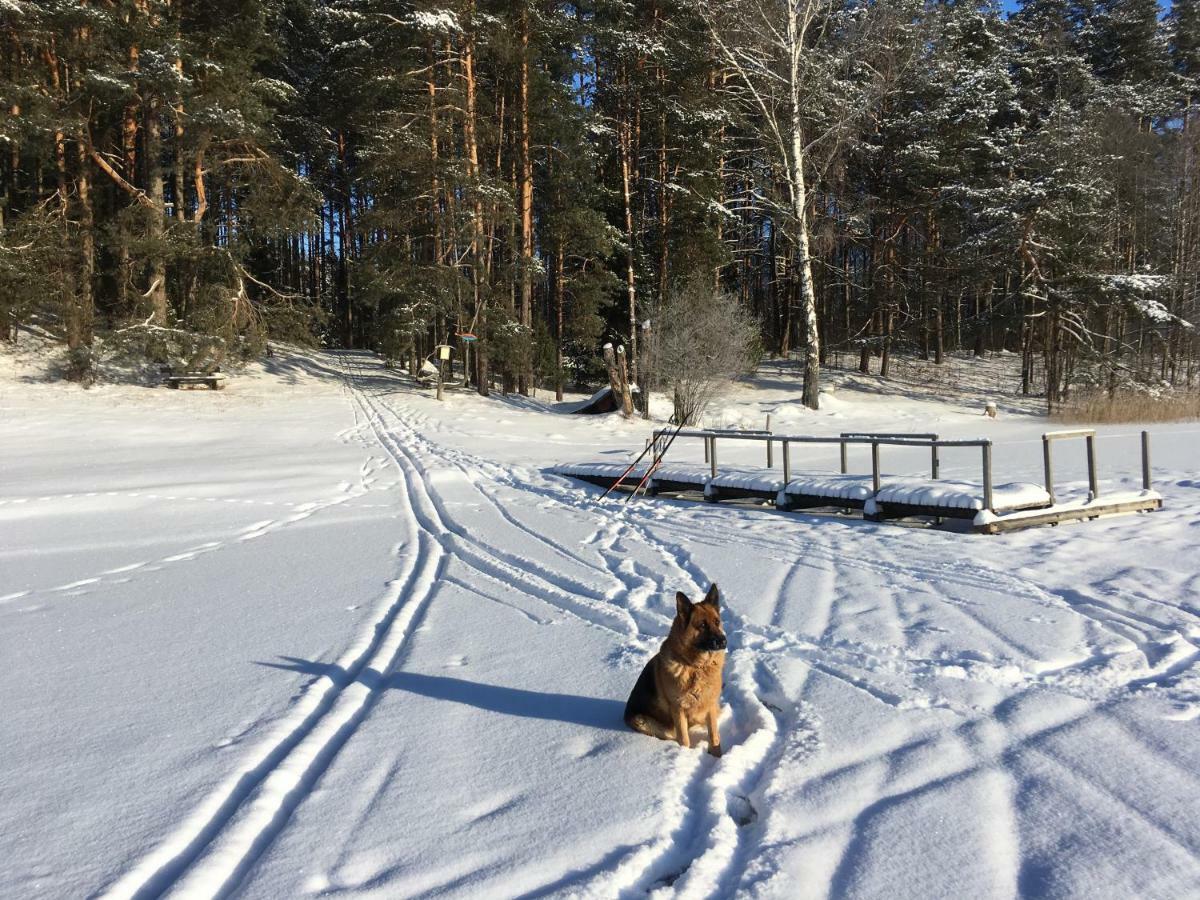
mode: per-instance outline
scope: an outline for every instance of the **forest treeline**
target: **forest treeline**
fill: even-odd
[[[0,0],[0,333],[36,326],[66,343],[70,378],[89,379],[101,349],[150,360],[255,355],[269,338],[371,348],[413,365],[445,342],[470,353],[471,381],[483,392],[601,381],[600,345],[625,344],[633,381],[657,382],[653,351],[673,289],[705,279],[756,316],[765,352],[801,358],[803,402],[816,406],[821,365],[837,357],[886,376],[893,352],[1008,351],[1022,355],[1023,389],[1058,403],[1075,390],[1197,384],[1200,232],[1196,105],[1200,98],[1200,0],[1177,0],[1165,17],[1155,0],[1028,0],[1009,18],[993,2],[872,0]]]

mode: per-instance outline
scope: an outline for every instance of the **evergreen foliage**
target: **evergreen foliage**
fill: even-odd
[[[376,349],[414,369],[439,343],[455,344],[478,391],[594,385],[601,343],[624,343],[643,398],[663,376],[645,343],[670,331],[679,296],[731,298],[758,327],[765,352],[802,357],[804,403],[817,404],[817,365],[848,364],[887,376],[892,353],[909,348],[938,360],[957,349],[1021,353],[1025,389],[1058,404],[1082,385],[1116,390],[1133,382],[1196,386],[1200,212],[1195,105],[1200,99],[1200,2],[1177,0],[1164,18],[1156,0],[1028,0],[1009,18],[990,0],[874,4],[850,0],[0,0],[0,337],[34,327],[63,341],[69,377],[90,380],[98,348],[149,364],[203,367],[262,352],[268,337]]]

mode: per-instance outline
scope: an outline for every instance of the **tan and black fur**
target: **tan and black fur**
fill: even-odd
[[[691,747],[690,727],[705,725],[708,731],[710,753],[716,757],[722,754],[718,724],[726,639],[720,616],[718,587],[713,584],[702,602],[694,604],[681,592],[676,595],[677,613],[667,638],[659,652],[645,666],[626,704],[624,720],[634,730],[662,739],[678,741],[684,747]]]

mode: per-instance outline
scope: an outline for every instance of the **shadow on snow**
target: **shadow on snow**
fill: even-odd
[[[384,676],[375,670],[368,668],[360,672],[357,679],[370,689],[399,690],[437,700],[457,703],[483,710],[518,717],[556,721],[604,730],[624,731],[623,716],[624,703],[617,700],[558,693],[538,692],[441,676],[407,672],[399,672]],[[258,662],[263,666],[320,677],[327,676],[341,687],[349,681],[346,671],[340,666],[284,656],[281,662]]]

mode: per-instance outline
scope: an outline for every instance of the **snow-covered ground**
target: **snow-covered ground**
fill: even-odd
[[[542,896],[1179,897],[1200,895],[1200,480],[1196,425],[1155,426],[1155,465],[1164,511],[991,538],[840,517],[665,500],[597,501],[600,491],[545,472],[555,462],[624,458],[648,436],[645,423],[565,415],[539,400],[452,394],[442,405],[367,354],[287,354],[236,379],[220,394],[104,385],[88,392],[30,380],[20,365],[0,359],[0,896]],[[770,412],[774,430],[818,435],[873,428],[995,439],[997,481],[1040,480],[1043,421],[1009,395],[1001,359],[991,369],[958,361],[941,383],[913,376],[896,389],[858,375],[833,376],[821,413],[803,411],[786,367],[768,367],[714,411],[714,423],[757,425]],[[620,710],[641,666],[666,634],[676,588],[700,595],[712,580],[721,584],[730,645],[721,760],[624,730]],[[1137,486],[1136,428],[1106,428],[1099,444],[1103,489]],[[1079,493],[1083,452],[1061,448],[1062,493]],[[884,465],[899,474],[921,473],[927,460],[888,448]],[[975,478],[977,459],[946,454],[946,477]],[[833,471],[836,451],[797,454],[794,464]],[[980,416],[985,395],[1001,402],[997,421]],[[947,380],[962,389],[957,402],[939,399]],[[685,445],[678,459],[699,460],[699,446]]]

